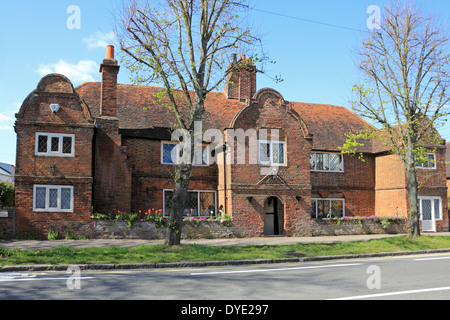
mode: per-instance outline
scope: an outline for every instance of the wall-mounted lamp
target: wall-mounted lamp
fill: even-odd
[[[51,165],[50,169],[51,167],[51,172],[54,173],[56,168],[56,165]]]
[[[252,196],[248,196],[249,197],[246,197],[247,200],[250,204],[252,202],[253,198]]]
[[[60,108],[60,105],[58,104],[52,104],[51,103],[50,108],[53,113],[57,113]]]

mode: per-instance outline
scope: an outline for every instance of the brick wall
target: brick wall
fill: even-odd
[[[131,211],[135,212],[142,211],[146,211],[152,208],[159,209],[163,209],[163,190],[168,189],[170,190],[174,188],[174,176],[176,167],[172,165],[166,165],[161,163],[161,141],[148,139],[136,138],[125,138],[123,144],[127,150],[129,163],[133,169],[132,173],[131,196],[132,200]],[[193,167],[191,176],[189,189],[199,191],[217,191],[218,183],[218,173],[217,164],[209,166]]]
[[[117,118],[109,117],[99,117],[95,119],[97,127],[95,132],[95,155],[94,159],[95,163],[94,194],[94,212],[105,213],[112,212],[113,209],[129,212],[131,211],[131,194],[132,172],[131,165],[127,158],[127,147],[122,145],[121,136],[119,133],[119,122]]]
[[[399,157],[393,154],[380,155],[376,157],[375,214],[379,216],[396,216],[409,218],[408,197],[406,186],[406,178],[404,166]],[[445,231],[449,230],[448,211],[445,209],[448,207],[446,182],[445,173],[445,149],[439,147],[435,150],[436,156],[436,169],[425,169],[417,168],[417,178],[419,187],[418,194],[419,197],[424,196],[441,197],[442,201],[441,206],[443,209],[443,219],[437,222],[437,231]]]
[[[3,216],[0,216],[0,239],[8,239],[13,238],[14,234],[14,224],[13,226],[14,220],[15,208],[2,208],[0,205],[0,212]]]
[[[65,76],[53,74],[45,77],[39,83],[37,88],[24,102],[17,116],[16,126],[17,140],[15,190],[16,202],[15,234],[24,237],[31,235],[40,238],[45,238],[50,229],[57,231],[62,224],[77,222],[89,225],[92,202],[92,145],[94,130],[94,126],[87,107],[74,91],[71,83]],[[33,185],[73,186],[73,212],[68,213],[56,212],[33,212]],[[35,146],[36,132],[47,133],[70,134],[75,135],[74,148],[75,152],[73,157],[44,156],[35,154]],[[53,113],[49,106],[56,103],[62,106],[57,113]]]
[[[268,175],[261,172],[261,165],[255,164],[248,164],[253,156],[253,163],[257,160],[257,155],[250,152],[248,139],[245,144],[246,164],[238,164],[238,152],[235,148],[234,157],[234,162],[227,167],[226,175],[228,194],[227,210],[232,213],[234,226],[248,236],[259,236],[264,235],[265,206],[269,197],[277,197],[282,204],[283,211],[279,222],[285,235],[296,235],[307,234],[309,230],[308,224],[310,219],[311,202],[310,198],[311,192],[309,161],[311,142],[305,135],[301,119],[290,109],[289,104],[285,102],[279,93],[269,89],[260,91],[257,95],[258,98],[239,114],[233,124],[233,128],[246,131],[254,129],[259,133],[261,129],[268,129],[269,134],[271,129],[279,129],[279,140],[285,142],[287,154],[287,161],[285,166],[280,166],[276,175]],[[225,199],[223,191],[220,199]],[[219,171],[223,173],[223,167]]]
[[[362,162],[358,157],[345,155],[344,158],[344,172],[318,172],[312,171],[311,176],[312,192],[320,195],[321,198],[345,198],[345,212],[346,216],[369,216],[374,214],[375,206],[374,188],[375,184],[375,159],[373,155],[365,154]]]

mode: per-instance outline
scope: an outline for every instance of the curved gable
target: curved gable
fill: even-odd
[[[59,74],[50,74],[43,77],[40,81],[37,87],[37,91],[45,92],[64,93],[74,93],[74,89],[72,83],[68,78],[63,75]]]
[[[250,103],[246,107],[241,109],[235,116],[232,121],[230,127],[235,129],[242,121],[247,122],[252,119],[259,123],[258,128],[267,127],[274,127],[284,128],[283,123],[278,120],[285,120],[289,117],[295,120],[302,132],[304,138],[311,138],[307,125],[300,116],[283,97],[278,91],[270,88],[264,88],[255,93]],[[248,117],[250,119],[243,120]],[[276,121],[279,124],[275,125]]]
[[[39,82],[35,90],[29,94],[22,104],[19,111],[16,115],[16,118],[23,121],[40,122],[60,124],[81,123],[88,123],[92,122],[92,117],[88,107],[75,91],[71,81],[63,75],[59,74],[50,74],[43,77]],[[52,111],[49,105],[59,105],[60,107],[56,112]]]

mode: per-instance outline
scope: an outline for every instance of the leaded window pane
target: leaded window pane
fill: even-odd
[[[341,200],[331,200],[331,215],[334,219],[335,218],[343,217],[344,211],[343,205],[343,201]]]
[[[186,216],[188,215],[192,217],[196,217],[199,216],[198,211],[199,206],[198,205],[198,192],[189,192],[188,195],[188,200],[187,207],[184,212],[185,217]]]
[[[316,154],[314,153],[310,153],[310,168],[311,170],[315,170],[316,168],[315,169],[316,158]]]
[[[274,143],[272,144],[273,152],[273,164],[283,164],[285,163],[284,156],[284,143]]]
[[[333,171],[342,171],[342,155],[338,154],[330,154],[329,157],[329,162],[330,170]]]
[[[59,152],[59,137],[52,137],[51,140],[51,151],[54,152]]]
[[[57,208],[58,194],[58,189],[49,189],[49,208]]]
[[[432,204],[431,200],[422,200],[422,210],[423,220],[432,220]]]
[[[72,191],[72,189],[70,188],[62,188],[61,191],[61,209],[66,210],[67,210],[71,209]]]
[[[441,205],[440,199],[434,199],[434,205],[435,215],[435,219],[439,220],[440,218],[441,220],[441,214],[440,203]]]
[[[265,164],[270,164],[270,144],[268,143],[260,143],[259,146],[260,147],[259,151],[260,159],[260,163]]]
[[[39,188],[36,188],[35,197],[35,208],[38,209],[45,209],[46,197],[46,188],[41,187],[37,187]]]
[[[312,200],[311,203],[312,207],[311,216],[312,219],[316,219],[317,217],[316,209],[316,205],[317,201],[316,200]]]
[[[39,135],[38,138],[38,152],[41,153],[46,153],[47,151],[47,147],[48,137],[44,135]]]
[[[434,168],[435,166],[435,154],[427,154],[427,168]]]
[[[164,213],[165,211],[167,215],[171,210],[171,202],[173,194],[173,191],[165,191],[164,194]]]
[[[163,144],[163,156],[162,154],[164,164],[174,164],[177,162],[173,160],[177,159],[176,158],[176,144]]]
[[[71,154],[72,152],[72,138],[70,137],[63,137],[63,148],[62,152],[65,154]]]
[[[203,192],[201,193],[200,194],[200,216],[206,217],[211,216],[216,216],[215,200],[215,193],[211,192]]]

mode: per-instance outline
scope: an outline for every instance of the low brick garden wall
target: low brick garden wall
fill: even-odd
[[[366,234],[401,234],[407,232],[408,226],[405,219],[389,218],[346,218],[342,219],[311,220],[311,236],[361,235]],[[94,223],[94,238],[99,239],[134,239],[157,240],[165,239],[166,228],[157,227],[156,222],[135,222],[132,229],[126,221],[108,221],[96,220]],[[182,231],[182,239],[212,239],[231,238],[235,237],[240,238],[244,236],[234,226],[228,227],[217,221],[184,221]]]
[[[5,208],[0,207],[0,239],[10,239],[14,237],[14,216],[15,208],[13,207],[3,207]]]
[[[133,239],[156,240],[160,240],[165,239],[166,228],[159,228],[155,222],[135,222],[131,228],[127,222],[123,221],[103,221],[99,220],[94,222],[94,238],[99,239]],[[200,221],[188,222],[184,221],[182,228],[182,239],[215,239],[236,237],[240,234],[231,227],[224,226],[224,225],[217,221]]]
[[[312,236],[327,236],[350,235],[379,234],[398,234],[407,233],[408,229],[408,225],[406,219],[400,218],[383,217],[361,218],[354,218],[329,219],[321,220],[311,220],[311,228]]]

